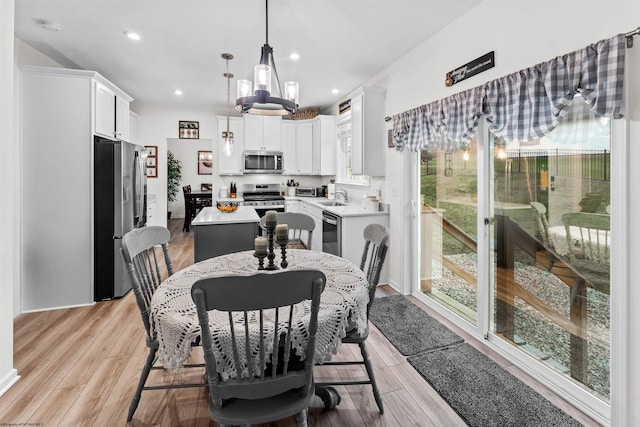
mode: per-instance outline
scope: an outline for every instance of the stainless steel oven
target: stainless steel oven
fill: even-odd
[[[285,202],[284,198],[280,193],[280,184],[245,184],[243,188],[243,195],[244,205],[253,207],[261,218],[265,215],[266,211],[271,210],[278,212],[285,212]]]
[[[322,244],[323,252],[341,256],[341,217],[328,211],[323,211],[322,216],[323,216],[322,229]]]

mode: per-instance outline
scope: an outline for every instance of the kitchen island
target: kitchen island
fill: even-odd
[[[254,208],[247,206],[239,206],[236,212],[221,212],[215,207],[204,207],[191,223],[194,228],[194,257],[196,262],[228,253],[254,249],[254,238],[258,235],[260,219]]]

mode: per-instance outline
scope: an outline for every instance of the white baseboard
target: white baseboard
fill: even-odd
[[[25,310],[21,313],[30,313],[46,311],[65,309],[72,308],[83,307],[88,306],[95,305],[95,301],[90,303],[80,304],[64,306],[35,309],[29,310]]]
[[[16,383],[21,377],[17,374],[17,369],[11,369],[4,377],[0,379],[0,396],[10,389],[12,385]]]

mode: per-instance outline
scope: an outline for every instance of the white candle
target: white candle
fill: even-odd
[[[266,254],[267,252],[267,239],[264,237],[256,237],[254,241],[255,253],[259,255]]]
[[[275,229],[276,239],[276,241],[282,242],[283,241],[287,241],[288,239],[288,232],[289,232],[287,224],[278,224]]]
[[[266,225],[273,225],[277,224],[276,213],[276,211],[270,210],[265,213],[266,221],[265,219]]]

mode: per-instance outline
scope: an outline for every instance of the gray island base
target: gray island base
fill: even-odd
[[[239,206],[237,211],[229,213],[219,211],[214,207],[205,207],[196,217],[191,224],[194,228],[194,256],[196,262],[229,253],[254,249],[254,240],[258,233],[260,219],[254,208],[247,206]]]

